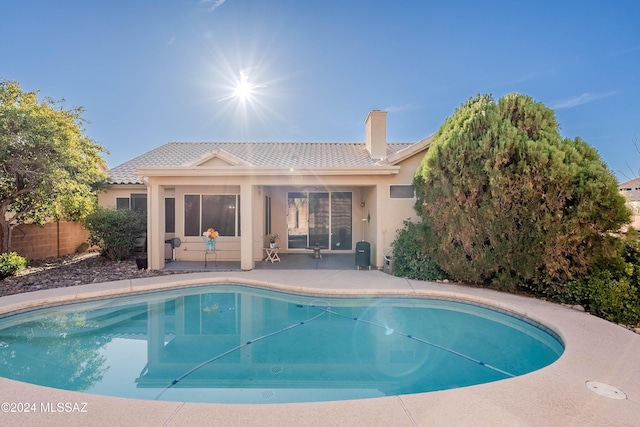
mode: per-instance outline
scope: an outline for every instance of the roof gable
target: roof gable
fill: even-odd
[[[249,163],[234,155],[222,149],[214,149],[213,151],[206,153],[199,158],[181,165],[187,167],[204,167],[239,166],[250,166]]]

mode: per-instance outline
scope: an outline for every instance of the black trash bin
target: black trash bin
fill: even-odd
[[[365,241],[361,241],[356,243],[356,268],[360,270],[360,267],[368,267],[369,271],[371,269],[370,254],[370,243]]]

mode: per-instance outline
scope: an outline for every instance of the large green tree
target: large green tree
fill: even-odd
[[[615,255],[616,239],[611,236],[629,221],[629,212],[617,188],[617,181],[594,149],[581,139],[562,139],[554,111],[529,97],[518,94],[510,94],[495,102],[490,95],[477,96],[464,104],[438,129],[415,177],[418,200],[415,208],[429,227],[428,245],[437,264],[455,279],[509,289],[525,286],[537,290],[586,274],[588,267]]]
[[[41,224],[51,220],[81,220],[96,204],[95,190],[106,181],[106,167],[101,155],[106,150],[86,135],[83,127],[82,108],[65,109],[61,102],[50,99],[38,100],[38,92],[24,92],[18,82],[2,80],[0,84],[0,219],[1,251],[5,252],[9,250],[11,231],[17,226],[26,222]]]

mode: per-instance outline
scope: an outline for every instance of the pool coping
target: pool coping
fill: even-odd
[[[150,401],[93,395],[48,388],[0,378],[1,417],[15,425],[118,425],[122,424],[179,426],[206,422],[227,425],[321,425],[325,426],[372,425],[414,426],[419,425],[541,425],[549,426],[582,425],[637,425],[640,403],[640,336],[626,329],[588,314],[559,305],[523,296],[502,293],[486,289],[397,278],[378,271],[332,270],[272,270],[253,270],[244,272],[197,273],[128,280],[46,290],[0,298],[0,316],[19,310],[29,310],[45,304],[56,304],[178,287],[203,285],[210,283],[235,283],[296,293],[329,296],[424,296],[478,303],[516,314],[547,326],[561,338],[565,345],[565,352],[556,362],[540,370],[521,376],[491,383],[443,391],[360,400],[285,404],[237,405]],[[626,399],[611,399],[595,393],[585,385],[590,380],[613,386],[626,394]],[[10,403],[17,412],[6,412],[4,402]],[[25,413],[25,403],[31,403],[32,412]]]

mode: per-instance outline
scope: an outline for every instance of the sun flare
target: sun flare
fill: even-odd
[[[265,126],[276,128],[274,121],[280,120],[276,111],[270,102],[277,97],[277,85],[284,77],[274,80],[268,80],[268,67],[258,64],[241,67],[234,66],[227,61],[225,57],[221,56],[215,66],[210,67],[215,74],[210,86],[215,96],[215,120],[222,120],[232,128],[234,134],[241,134],[244,139],[255,129]]]
[[[251,99],[252,95],[253,95],[255,86],[249,81],[247,74],[241,72],[239,81],[238,80],[234,89],[233,96],[241,101],[245,101]]]

